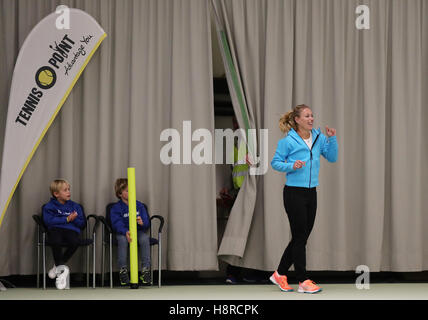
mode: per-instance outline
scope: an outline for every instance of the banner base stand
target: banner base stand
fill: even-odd
[[[130,289],[138,289],[139,287],[138,282],[137,284],[133,283],[130,284]]]

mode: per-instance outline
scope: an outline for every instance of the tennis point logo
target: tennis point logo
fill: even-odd
[[[35,80],[37,85],[42,89],[48,89],[54,86],[55,83],[57,78],[55,71],[50,67],[48,66],[44,66],[40,68],[39,68],[35,75]]]
[[[36,72],[34,78],[37,85],[31,88],[15,120],[15,123],[25,126],[29,123],[33,114],[37,109],[37,107],[43,97],[45,90],[51,89],[55,84],[57,80],[57,75],[54,68],[59,69],[60,65],[68,55],[68,51],[69,53],[75,43],[66,33],[59,42],[55,42],[55,46],[50,45],[49,47],[54,51],[51,55],[47,62],[50,66],[46,65],[39,67]]]
[[[166,129],[161,132],[160,137],[160,142],[168,142],[160,149],[160,160],[165,165],[178,164],[194,164],[198,165],[209,164],[249,164],[249,175],[263,175],[267,172],[268,166],[268,129],[260,129],[258,138],[256,129],[249,129],[246,135],[245,129],[238,129],[234,131],[231,129],[215,129],[213,134],[210,130],[203,128],[196,129],[192,133],[191,121],[183,121],[181,134],[177,129],[171,128]],[[245,151],[243,156],[238,157],[238,163],[234,162],[235,147],[242,153],[242,144],[245,144]],[[259,155],[256,154],[259,149]]]
[[[55,69],[59,69],[62,64],[75,43],[66,33],[59,41],[55,41],[55,46],[51,45],[48,47],[54,51],[47,58],[46,56],[48,65],[40,66],[35,73],[34,78],[36,86],[30,89],[20,110],[15,120],[18,125],[27,126],[31,119],[33,113],[37,111],[37,107],[44,95],[46,90],[52,89],[57,81],[57,75]]]

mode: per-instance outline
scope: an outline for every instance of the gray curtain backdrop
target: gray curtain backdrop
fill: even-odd
[[[159,139],[161,131],[172,127],[182,133],[182,121],[192,120],[192,128],[214,129],[209,1],[191,0],[150,1],[136,0],[24,1],[0,0],[0,116],[0,132],[3,132],[13,67],[21,45],[34,25],[61,3],[85,10],[95,18],[108,34],[77,83],[30,163],[17,189],[0,229],[0,275],[19,274],[34,274],[36,270],[35,227],[31,217],[50,197],[48,187],[51,180],[60,177],[68,179],[72,185],[72,198],[84,205],[86,213],[104,215],[105,205],[114,200],[113,183],[116,178],[126,176],[127,166],[136,166],[137,198],[148,205],[150,212],[166,217],[163,268],[171,270],[217,270],[217,254],[227,262],[252,268],[275,270],[290,237],[289,224],[281,201],[285,176],[270,169],[265,175],[247,179],[238,197],[237,206],[233,210],[219,252],[217,247],[215,201],[215,174],[213,165],[163,165],[159,159],[160,149],[166,144]],[[277,142],[282,136],[278,126],[279,117],[297,103],[306,103],[313,108],[317,126],[329,125],[338,129],[339,159],[335,165],[322,161],[318,194],[318,211],[314,229],[308,243],[307,258],[308,270],[354,270],[357,265],[368,265],[371,271],[419,271],[428,269],[427,204],[428,174],[424,159],[428,159],[428,149],[423,128],[428,119],[426,106],[428,82],[428,3],[423,0],[330,1],[326,0],[238,0],[228,1],[212,0],[229,42],[252,127],[269,129],[269,161],[274,154]],[[370,30],[357,30],[355,7],[365,3],[370,9]],[[71,260],[72,271],[84,270],[80,252]],[[4,136],[0,135],[0,151]]]
[[[182,134],[183,121],[192,121],[192,129],[205,128],[214,132],[210,15],[208,2],[196,0],[130,0],[30,1],[0,0],[0,69],[0,132],[4,132],[10,85],[15,61],[21,45],[33,27],[60,4],[81,9],[93,16],[106,32],[107,36],[81,76],[31,161],[15,193],[0,229],[0,275],[19,274],[34,274],[36,270],[36,230],[31,215],[39,211],[42,204],[50,200],[49,185],[54,178],[65,178],[71,183],[72,199],[84,205],[86,214],[104,215],[107,203],[117,200],[114,195],[115,178],[126,177],[129,165],[136,168],[137,199],[147,204],[151,214],[161,214],[166,220],[163,236],[163,268],[170,270],[218,270],[215,195],[215,173],[213,165],[163,165],[160,160],[160,150],[167,142],[160,141],[160,133],[167,128],[173,128]],[[80,259],[85,251],[79,250],[70,265],[73,272],[85,270]],[[100,262],[101,234],[98,229],[98,262]],[[48,268],[54,262],[48,248]],[[0,135],[0,146],[2,151],[4,135]],[[153,264],[157,268],[155,254]]]
[[[426,105],[428,82],[428,2],[421,0],[336,1],[332,0],[211,0],[222,29],[225,30],[245,98],[246,107],[252,115],[253,128],[269,128],[269,161],[274,154],[278,140],[283,136],[278,127],[279,117],[297,104],[305,103],[312,107],[316,120],[315,127],[321,127],[325,133],[325,125],[336,128],[339,146],[339,161],[333,165],[323,160],[321,166],[317,216],[307,249],[307,267],[311,270],[354,270],[359,265],[367,265],[371,271],[419,271],[428,269],[428,219],[427,214],[428,200],[424,193],[428,186],[428,172],[425,163],[428,153],[424,125],[428,118]],[[266,270],[276,270],[283,251],[290,240],[289,223],[283,207],[282,190],[286,176],[270,168],[265,176],[247,178],[231,213],[218,256],[231,264]],[[359,4],[366,4],[370,10],[370,30],[357,30],[355,23],[358,16],[355,11]],[[234,100],[234,108],[239,116],[239,105]],[[248,201],[239,201],[241,197],[249,197]],[[248,209],[248,202],[255,203]]]

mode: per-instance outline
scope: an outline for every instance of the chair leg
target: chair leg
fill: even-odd
[[[38,238],[37,249],[37,280],[36,285],[37,283],[37,288],[41,287],[40,286],[40,243]]]
[[[160,289],[161,285],[161,251],[162,253],[161,247],[162,243],[161,242],[161,234],[159,233],[158,237],[159,241],[158,246],[158,286]]]
[[[93,236],[93,245],[92,243],[93,249],[93,289],[97,288],[96,287],[96,246],[95,244],[96,234],[94,231]]]
[[[40,286],[40,228],[41,227],[37,226],[37,278],[36,283],[38,289]]]
[[[150,246],[150,268],[151,278],[150,276],[151,281],[150,285],[153,286],[153,266],[152,268],[153,262],[153,258],[152,260],[153,254],[153,246]]]
[[[89,272],[90,268],[89,264],[90,258],[90,245],[86,246],[86,283],[88,289],[89,287]],[[86,228],[86,239],[90,238],[89,237],[89,231],[90,227]]]
[[[102,232],[102,244],[101,261],[101,286],[104,287],[105,263],[104,259],[105,257],[105,234],[104,227],[103,225]]]
[[[43,259],[43,289],[46,290],[46,236],[44,232],[43,237],[42,251]]]
[[[110,288],[113,288],[113,280],[112,263],[112,234],[110,234],[109,245],[109,254],[110,270]]]
[[[86,246],[86,280],[87,288],[89,288],[89,262],[90,258],[89,257],[90,255],[89,250],[89,246]]]
[[[102,251],[101,256],[102,254],[101,261],[101,265],[102,263],[101,270],[101,286],[104,287],[104,283],[105,269],[105,260],[104,262],[105,256],[105,244],[103,239],[102,247]]]

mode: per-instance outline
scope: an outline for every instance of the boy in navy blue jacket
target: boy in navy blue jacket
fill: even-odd
[[[129,225],[128,189],[128,183],[127,179],[116,179],[115,188],[116,195],[120,200],[112,206],[110,213],[110,217],[113,230],[115,232],[118,243],[118,264],[120,268],[119,276],[121,285],[125,285],[129,284],[129,279],[127,263],[128,242],[129,243],[134,240],[130,238]],[[140,277],[141,284],[149,285],[151,281],[150,264],[151,266],[150,255],[150,234],[149,230],[150,226],[150,219],[145,207],[141,202],[137,201],[136,206],[137,214],[137,235],[138,245],[140,249],[140,254],[142,262],[142,271]]]
[[[55,264],[48,274],[51,279],[57,278],[57,288],[63,289],[65,285],[64,281],[68,277],[69,269],[65,265],[77,249],[79,241],[79,234],[84,227],[86,222],[84,214],[80,205],[70,200],[71,195],[70,190],[70,184],[65,180],[54,180],[50,186],[50,190],[52,197],[50,201],[43,206],[43,220],[48,230],[48,238],[51,245]],[[65,253],[59,244],[68,244]],[[64,272],[65,268],[67,274],[60,278],[59,275]]]

